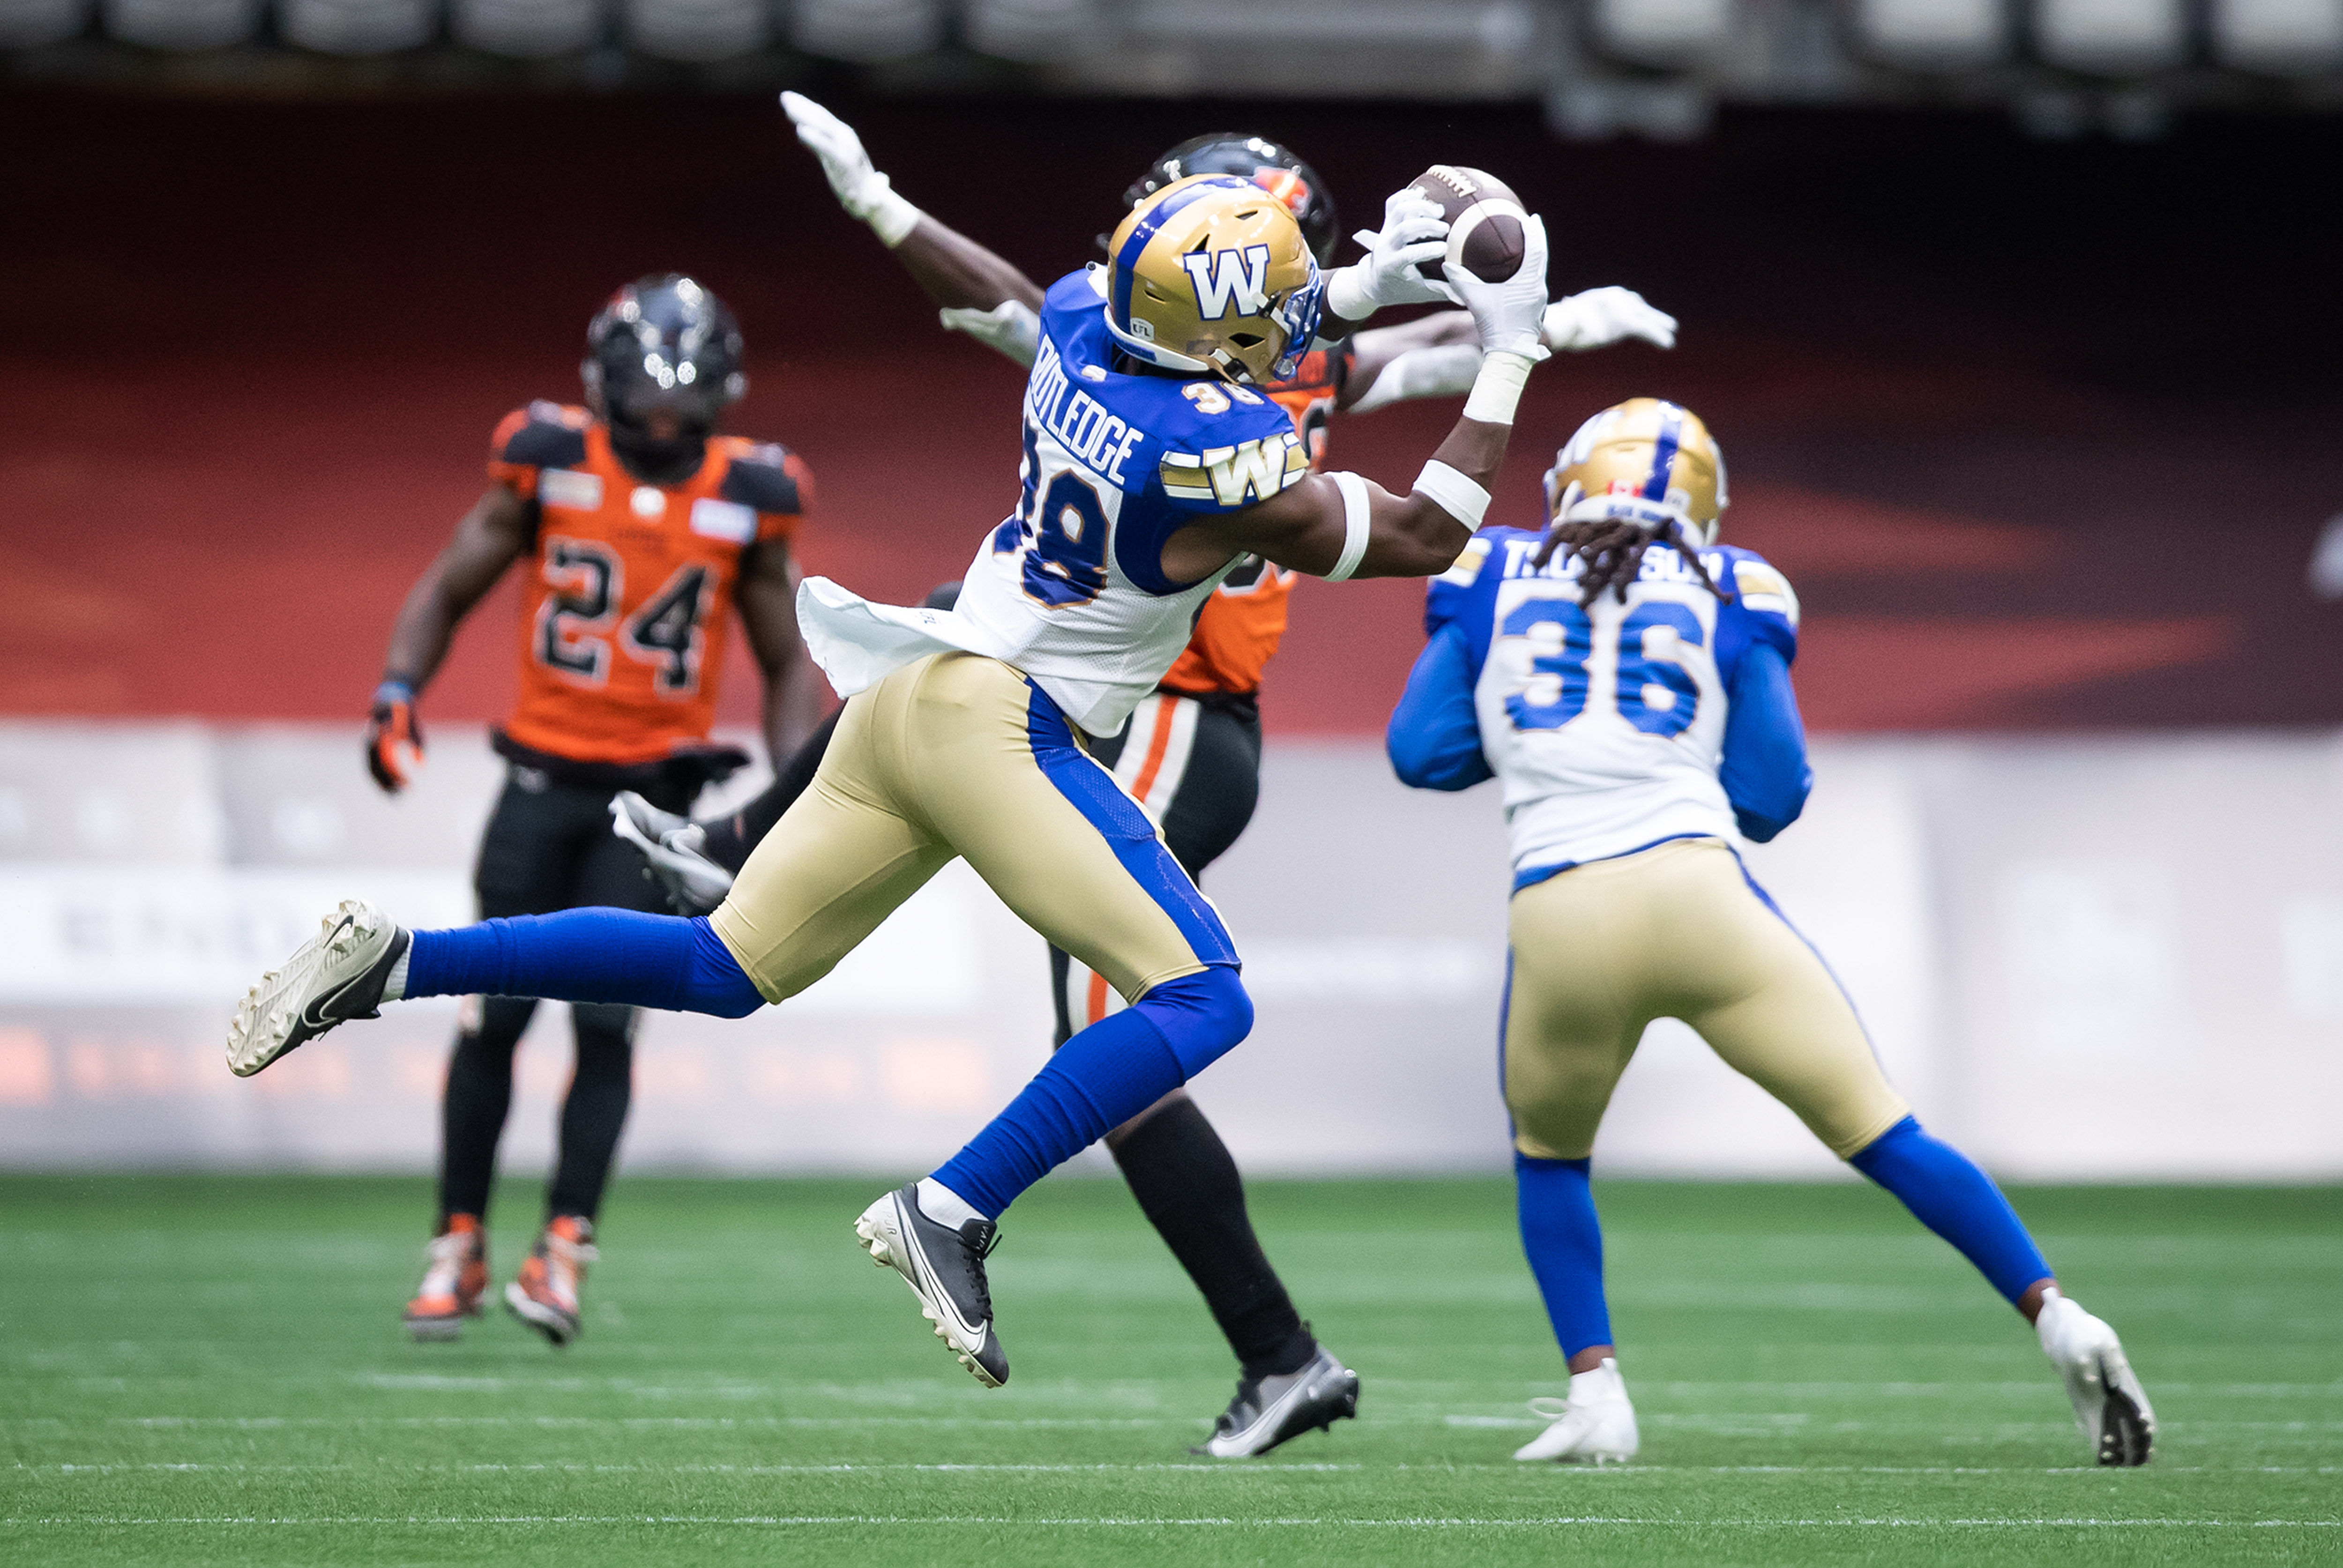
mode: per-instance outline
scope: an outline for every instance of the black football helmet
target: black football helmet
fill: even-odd
[[[1229,174],[1252,181],[1282,200],[1296,219],[1305,241],[1322,267],[1329,265],[1340,237],[1333,197],[1314,170],[1285,146],[1266,138],[1232,132],[1219,132],[1191,138],[1164,154],[1123,194],[1126,211],[1149,196],[1181,178],[1201,174]]]
[[[687,457],[696,466],[699,449],[725,407],[746,393],[742,337],[733,315],[715,295],[687,275],[669,274],[641,278],[617,290],[589,324],[581,371],[588,405],[608,425],[622,456],[644,458],[649,468],[666,468]],[[653,440],[646,422],[659,411],[672,414],[683,428],[679,438],[669,441]]]

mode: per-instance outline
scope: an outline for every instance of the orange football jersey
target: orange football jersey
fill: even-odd
[[[700,469],[679,484],[648,485],[634,478],[612,452],[605,427],[582,408],[539,401],[506,417],[495,434],[488,474],[539,507],[535,554],[523,588],[518,701],[504,733],[529,749],[576,761],[622,765],[652,762],[705,743],[712,727],[733,595],[745,553],[760,541],[788,539],[809,498],[810,480],[801,459],[781,447],[726,437],[710,437]]]
[[[1239,568],[1202,606],[1187,648],[1159,684],[1166,689],[1190,694],[1222,692],[1247,695],[1259,691],[1265,665],[1275,653],[1288,623],[1288,602],[1297,574],[1255,557]],[[1291,416],[1313,467],[1323,457],[1328,425],[1349,367],[1351,350],[1347,341],[1334,348],[1314,350],[1304,357],[1292,378],[1263,388]]]

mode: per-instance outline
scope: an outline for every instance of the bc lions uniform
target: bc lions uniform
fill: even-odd
[[[521,570],[517,702],[492,740],[511,769],[481,840],[475,881],[483,919],[538,915],[579,906],[657,909],[627,849],[608,836],[610,800],[630,789],[677,810],[748,759],[710,740],[727,639],[744,573],[770,573],[761,607],[766,644],[796,642],[786,615],[787,553],[810,485],[801,460],[779,447],[713,434],[713,420],[739,390],[738,329],[720,302],[688,277],[645,279],[617,293],[589,327],[585,379],[594,409],[540,401],[511,413],[495,429],[487,471],[494,486],[399,615],[368,758],[387,789],[403,782],[383,753],[387,729],[412,739],[412,705],[459,617],[508,568]],[[498,1141],[510,1104],[513,1055],[537,1002],[488,991],[467,996],[443,1101],[439,1233],[405,1322],[417,1338],[452,1338],[478,1306],[487,1278],[484,1230]],[[633,1009],[587,1003],[573,1009],[577,1051],[540,1244],[507,1296],[512,1309],[558,1343],[578,1332],[577,1287],[630,1097]]]
[[[1811,779],[1788,670],[1797,650],[1798,604],[1785,578],[1758,556],[1714,542],[1725,500],[1722,456],[1698,418],[1675,404],[1640,399],[1597,414],[1562,451],[1547,478],[1548,529],[1483,528],[1427,596],[1428,643],[1386,737],[1394,769],[1408,784],[1452,790],[1498,779],[1512,840],[1511,962],[1499,1060],[1514,1141],[1523,1241],[1573,1375],[1564,1410],[1516,1458],[1601,1461],[1631,1458],[1640,1439],[1614,1354],[1588,1170],[1600,1119],[1647,1025],[1664,1016],[1685,1021],[1725,1060],[1792,1109],[1831,1150],[1894,1193],[2034,1321],[2101,1463],[2143,1462],[2154,1419],[2111,1329],[2059,1295],[2048,1266],[2000,1192],[1966,1157],[1926,1134],[1883,1075],[1852,1007],[1826,968],[1741,865],[1733,835],[1768,839],[1800,815]]]
[[[749,550],[792,537],[808,501],[810,481],[802,460],[781,447],[720,436],[709,437],[700,467],[679,483],[651,486],[633,477],[612,451],[608,428],[583,408],[540,402],[509,415],[496,432],[488,475],[538,508],[534,568],[523,583],[518,701],[502,729],[507,755],[631,768],[689,757],[709,746],[739,564]]]

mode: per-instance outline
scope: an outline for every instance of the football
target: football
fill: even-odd
[[[1444,278],[1446,267],[1463,266],[1484,281],[1500,282],[1512,277],[1519,269],[1525,254],[1524,210],[1510,187],[1481,169],[1436,164],[1413,181],[1411,187],[1437,204],[1449,226],[1446,255],[1441,261],[1425,264],[1421,270],[1427,277]]]

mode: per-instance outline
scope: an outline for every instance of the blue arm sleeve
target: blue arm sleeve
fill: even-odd
[[[1413,667],[1404,693],[1387,727],[1386,750],[1399,779],[1411,787],[1454,791],[1469,788],[1493,776],[1482,751],[1467,640],[1462,628],[1451,623],[1438,630]]]
[[[1813,776],[1807,761],[1803,727],[1784,653],[1769,643],[1756,642],[1743,652],[1732,678],[1720,777],[1742,833],[1755,842],[1768,841],[1798,818],[1813,784]]]

